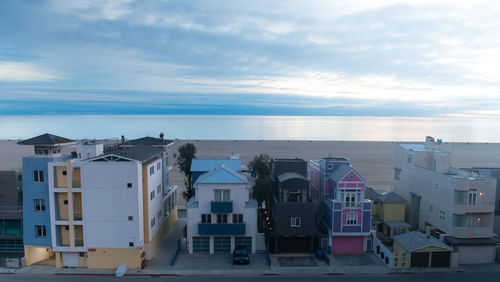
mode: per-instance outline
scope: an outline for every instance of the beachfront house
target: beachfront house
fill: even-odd
[[[408,201],[408,221],[412,226],[440,239],[459,252],[459,264],[492,263],[495,259],[495,252],[497,241],[493,236],[493,228],[495,203],[496,179],[484,176],[473,170],[456,169],[451,167],[451,153],[438,149],[433,137],[427,137],[425,144],[397,144],[395,150],[394,173],[393,185],[396,192]]]
[[[165,186],[166,175],[163,167],[167,166],[164,148],[143,145],[114,148],[110,150],[104,150],[103,144],[92,142],[86,142],[77,145],[77,158],[63,162],[52,162],[48,164],[48,174],[52,247],[56,260],[56,267],[86,267],[96,269],[111,269],[123,264],[132,269],[140,268],[145,260],[149,260],[158,248],[162,239],[177,218],[175,186]]]
[[[257,202],[251,198],[251,187],[247,176],[222,163],[210,170],[198,176],[193,186],[196,191],[195,195],[190,199],[187,205],[187,240],[189,253],[231,253],[236,246],[245,246],[251,253],[255,253],[256,247],[257,223]],[[208,163],[215,163],[209,159]]]
[[[76,144],[73,140],[47,133],[28,139],[18,142],[19,145],[26,145],[34,147],[34,155],[23,158],[22,163],[23,195],[23,238],[25,258],[25,264],[30,265],[47,260],[53,256],[52,245],[52,233],[50,215],[49,190],[48,177],[48,164],[52,162],[64,162],[72,158],[72,156],[63,154],[64,147]]]
[[[311,184],[311,192],[315,197],[314,201],[318,203],[319,209],[318,229],[325,234],[321,240],[321,247],[326,250],[331,249],[331,253],[360,253],[372,250],[372,240],[370,234],[371,208],[371,201],[364,198],[366,182],[356,170],[352,167],[347,159],[341,158],[333,158],[329,157],[316,161],[309,161],[309,177]]]
[[[405,222],[405,212],[406,200],[394,192],[381,191],[381,192],[376,191],[370,187],[367,187],[365,191],[365,198],[372,201],[372,230],[376,230],[376,235],[378,239],[385,243],[392,243],[392,237],[409,232],[411,225]]]
[[[22,223],[23,204],[22,201],[22,179],[20,171],[0,171],[0,265],[5,265],[1,262],[5,262],[5,258],[19,258],[23,257],[24,250],[23,246]]]
[[[317,205],[311,201],[309,191],[309,181],[307,178],[307,161],[300,159],[275,159],[272,163],[272,172],[271,176],[272,184],[272,196],[271,207],[272,229],[269,233],[269,250],[274,253],[291,253],[289,252],[309,253],[313,252],[319,248],[319,242],[320,234],[316,226],[316,221]]]

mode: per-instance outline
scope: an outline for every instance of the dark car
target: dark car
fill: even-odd
[[[249,264],[250,262],[249,251],[243,246],[238,246],[234,249],[233,254],[233,264]]]

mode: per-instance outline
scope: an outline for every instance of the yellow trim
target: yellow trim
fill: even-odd
[[[62,173],[65,169],[67,173],[68,171],[66,166],[57,166],[55,167],[56,181],[56,188],[67,188],[67,181],[68,177],[63,175],[62,174]]]
[[[141,254],[143,251],[143,247],[139,248],[97,248],[87,253],[88,257],[88,269],[115,269],[122,264],[124,264],[130,269],[136,269],[140,268],[142,259],[141,258]]]
[[[62,256],[61,252],[56,252],[55,254],[56,264],[56,268],[62,268],[63,266]]]
[[[72,184],[72,173],[73,173],[71,164],[71,160],[67,160],[66,162],[67,178],[66,176],[68,191],[67,189],[68,207],[68,213],[69,229],[70,251],[74,252],[75,246],[75,237],[73,219],[73,205]]]
[[[177,219],[177,205],[171,212],[167,218],[162,224],[149,244],[149,255],[148,260],[152,258],[157,250],[160,246],[164,238]]]
[[[148,182],[148,164],[143,164],[142,167],[142,178],[143,200],[143,214],[144,236],[144,241],[145,243],[149,243],[149,234],[150,228],[149,223],[150,225],[149,216],[149,203]]]

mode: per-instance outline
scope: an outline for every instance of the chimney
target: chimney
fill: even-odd
[[[162,142],[163,140],[164,142],[164,135],[162,131],[159,136]]]
[[[426,136],[425,145],[426,148],[432,150],[434,150],[435,146],[435,142],[434,138],[430,136]]]
[[[121,135],[121,144],[124,144],[125,142],[125,136],[123,135]]]

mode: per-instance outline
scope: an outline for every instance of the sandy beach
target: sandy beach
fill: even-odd
[[[177,152],[178,147],[185,143],[190,142],[196,146],[197,152],[196,156],[202,158],[226,158],[232,153],[239,154],[243,163],[247,164],[257,154],[266,153],[275,158],[301,158],[305,160],[315,160],[325,156],[342,157],[349,159],[354,167],[365,179],[368,185],[378,189],[386,190],[390,189],[393,173],[394,146],[399,142],[342,141],[282,141],[250,140],[187,140],[185,141],[178,141],[171,145],[170,156],[170,164],[173,168],[170,177],[171,183],[177,185],[183,190],[184,184],[183,178],[174,164],[173,154]],[[437,148],[452,152],[452,166],[460,168],[475,167],[500,167],[500,143],[444,143]],[[0,170],[20,169],[22,164],[22,157],[32,155],[34,149],[30,146],[16,145],[17,140],[0,140]]]

